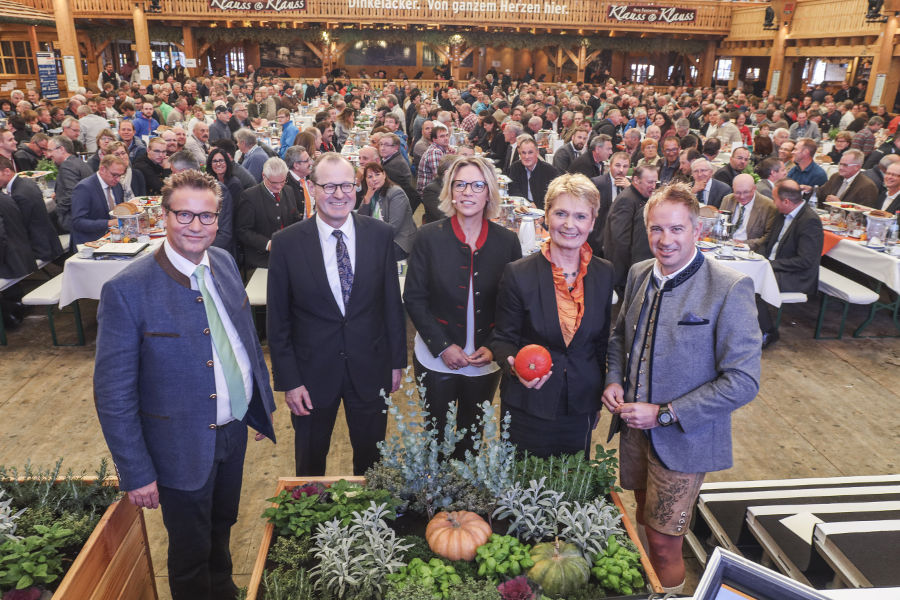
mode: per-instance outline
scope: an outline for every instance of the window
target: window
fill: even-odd
[[[747,68],[745,72],[745,81],[758,81],[760,77],[760,68]]]
[[[632,63],[630,67],[631,79],[637,83],[641,83],[646,82],[653,78],[655,73],[655,66],[650,64],[642,63]]]
[[[4,41],[0,43],[0,73],[19,75],[24,75],[35,74],[36,70],[31,49],[31,43],[28,41]]]
[[[699,74],[698,70],[696,66],[691,65],[689,68],[690,74],[690,78],[695,81]]]
[[[236,74],[245,72],[245,61],[243,48],[235,47],[230,50],[226,56],[226,75],[230,76],[233,72]]]
[[[716,76],[716,80],[730,80],[731,76],[733,63],[732,59],[728,59],[722,58],[717,61]]]

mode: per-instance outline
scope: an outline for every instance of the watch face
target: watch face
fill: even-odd
[[[664,409],[659,412],[658,417],[658,422],[663,426],[671,424],[673,422],[673,418],[671,414],[668,410]]]

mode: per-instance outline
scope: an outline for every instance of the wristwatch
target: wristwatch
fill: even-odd
[[[666,427],[674,423],[674,417],[672,413],[667,405],[662,405],[664,406],[660,406],[657,417],[657,421],[660,426]]]

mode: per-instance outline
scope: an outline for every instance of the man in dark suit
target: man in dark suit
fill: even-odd
[[[593,129],[594,135],[606,134],[612,139],[613,146],[617,146],[621,141],[621,137],[619,133],[620,126],[623,124],[624,120],[619,109],[614,108],[607,111],[606,118],[597,123]]]
[[[77,184],[82,180],[94,174],[88,165],[78,157],[74,155],[74,146],[68,137],[60,135],[52,138],[48,143],[47,155],[58,167],[57,177],[55,181],[55,193],[56,213],[60,227],[65,231],[70,231],[72,222],[71,207],[71,196]]]
[[[536,142],[529,136],[524,134],[517,139],[517,150],[519,157],[519,161],[514,163],[510,169],[509,176],[511,180],[508,190],[510,195],[524,197],[533,202],[536,207],[542,209],[544,205],[544,197],[551,181],[561,174],[555,167],[540,159]]]
[[[38,163],[44,155],[44,149],[47,147],[50,137],[43,133],[36,133],[26,142],[20,145],[19,149],[13,154],[16,171],[23,171],[36,170]]]
[[[748,174],[740,174],[735,177],[733,184],[733,193],[724,197],[720,208],[724,211],[730,211],[732,215],[731,220],[733,224],[732,236],[735,241],[746,243],[750,250],[757,252],[764,246],[772,229],[777,211],[771,199],[756,191],[753,177]]]
[[[633,264],[653,257],[649,247],[643,213],[643,208],[656,186],[658,175],[656,167],[643,165],[636,168],[632,177],[631,186],[618,195],[609,212],[603,236],[604,249],[604,257],[612,263],[615,270],[615,284],[618,289],[624,288],[628,272]]]
[[[590,127],[586,124],[584,124],[574,131],[569,141],[558,149],[554,154],[553,159],[553,166],[557,168],[560,172],[568,172],[572,163],[583,154],[590,134]]]
[[[588,145],[588,151],[584,153],[572,162],[569,166],[569,173],[580,173],[589,178],[593,178],[600,175],[604,172],[606,163],[613,151],[613,145],[610,137],[604,134],[600,134],[592,138]]]
[[[232,579],[229,530],[237,519],[248,425],[259,431],[255,439],[275,438],[271,418],[275,407],[264,357],[256,334],[240,275],[232,257],[221,249],[210,247],[215,237],[220,203],[219,187],[212,177],[190,170],[172,176],[162,193],[168,237],[154,254],[139,259],[103,286],[98,313],[98,344],[94,375],[95,403],[102,430],[119,474],[119,487],[137,507],[161,508],[169,538],[168,559],[169,584],[174,600],[236,599],[238,590]]]
[[[0,189],[0,279],[14,279],[24,277],[34,271],[37,266],[30,244],[28,230],[20,211],[14,200]]]
[[[590,179],[598,189],[600,194],[600,204],[592,233],[588,238],[588,242],[596,256],[603,257],[604,233],[611,206],[621,192],[629,187],[631,183],[626,177],[630,164],[630,156],[624,152],[617,152],[610,157],[608,173]]]
[[[518,161],[517,145],[517,141],[523,133],[524,129],[520,123],[512,121],[507,123],[503,131],[503,136],[506,148],[505,152],[498,165],[504,175],[508,176],[512,165]]]
[[[730,187],[731,187],[734,179],[738,174],[742,173],[749,162],[750,158],[750,151],[746,148],[742,147],[733,151],[728,165],[723,166],[715,172],[714,179],[720,181]]]
[[[315,191],[313,183],[309,178],[312,168],[313,161],[309,153],[303,146],[296,145],[289,148],[285,153],[284,160],[288,169],[288,175],[285,186],[292,188],[296,193],[298,204],[298,210],[303,218],[310,218],[315,211],[314,198]]]
[[[723,197],[731,193],[731,188],[720,181],[713,178],[713,168],[711,163],[705,158],[698,158],[691,163],[691,171],[694,182],[692,189],[700,204],[710,205],[719,208]]]
[[[878,208],[877,203],[879,191],[876,185],[868,177],[860,176],[864,155],[859,149],[848,149],[841,156],[838,167],[838,172],[832,175],[825,184],[820,187],[817,193],[817,197],[820,202],[851,202],[864,205],[873,208]]]
[[[105,234],[109,227],[116,224],[117,220],[109,216],[116,205],[124,201],[124,193],[120,181],[127,168],[127,164],[116,156],[108,155],[102,159],[98,173],[79,182],[72,194],[72,221],[70,245],[73,250],[77,244],[97,240]]]
[[[268,282],[268,333],[275,390],[284,391],[295,432],[296,473],[307,475],[323,475],[338,407],[343,399],[353,453],[354,474],[362,474],[379,458],[377,443],[385,438],[386,417],[380,391],[393,392],[399,387],[402,369],[407,365],[406,324],[398,282],[391,227],[375,219],[352,214],[356,186],[353,165],[336,153],[326,153],[318,158],[312,175],[316,192],[316,216],[277,233],[272,240]]]
[[[413,178],[409,163],[401,151],[401,138],[395,133],[385,133],[379,140],[379,151],[381,158],[381,163],[389,179],[403,190],[409,201],[413,213],[421,202],[416,189],[416,183]]]
[[[895,215],[900,209],[900,161],[897,161],[888,166],[884,174],[885,191],[880,194],[875,207]]]
[[[4,157],[0,157],[0,189],[7,190],[18,207],[27,230],[33,255],[37,259],[43,261],[52,261],[62,254],[63,250],[60,243],[59,238],[48,213],[42,192],[36,183],[30,179],[18,176],[12,169],[10,162]]]
[[[756,184],[756,191],[772,200],[773,195],[773,190],[776,183],[786,177],[787,171],[782,161],[774,157],[768,157],[759,162],[756,168],[756,173],[760,176],[760,180]]]
[[[144,178],[147,195],[160,195],[165,179],[171,174],[166,154],[166,141],[159,137],[150,139],[147,145],[147,152],[134,161],[132,166],[133,171],[140,172]]]
[[[784,179],[775,186],[773,201],[778,212],[770,236],[762,250],[765,257],[769,259],[781,292],[799,292],[811,297],[816,293],[824,236],[821,220],[813,209],[803,200],[800,186],[792,180]],[[757,296],[757,305],[760,328],[763,334],[763,347],[767,346],[777,340],[778,336],[766,303]]]
[[[263,182],[244,191],[237,209],[235,220],[237,239],[244,251],[244,265],[249,268],[268,268],[272,237],[277,232],[301,220],[302,216],[298,207],[303,206],[303,201],[292,187],[287,187],[288,168],[282,159],[275,157],[267,160],[262,171]]]

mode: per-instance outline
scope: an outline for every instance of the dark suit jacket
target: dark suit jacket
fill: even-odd
[[[95,403],[103,433],[117,467],[121,490],[133,490],[155,481],[164,486],[182,490],[197,490],[207,481],[213,468],[217,433],[209,426],[216,423],[215,374],[206,364],[213,359],[210,337],[200,333],[209,325],[203,302],[196,302],[201,293],[190,288],[190,279],[174,269],[162,247],[153,255],[142,257],[103,286],[98,313],[98,345],[94,374]],[[247,295],[233,258],[218,248],[207,249],[216,289],[249,357],[253,376],[253,391],[244,422],[275,441],[270,415],[275,409],[268,371],[251,317]]]
[[[614,200],[618,193],[614,195],[612,179],[609,173],[604,173],[606,174],[591,178],[592,183],[597,187],[600,195],[600,204],[592,233],[588,236],[588,241],[595,255],[599,257],[604,257],[603,249],[604,243],[604,233],[610,209]]]
[[[747,244],[751,250],[758,252],[765,245],[774,223],[777,212],[772,200],[757,192],[754,197],[752,211],[743,217],[747,223],[746,230]],[[737,215],[737,204],[732,193],[722,199],[721,210],[732,211],[731,221],[735,222]]]
[[[71,155],[58,168],[58,172],[55,184],[55,198],[57,215],[60,226],[66,231],[70,231],[72,224],[72,194],[77,184],[94,173],[86,163],[76,156]]]
[[[12,184],[11,195],[22,215],[23,221],[27,229],[34,257],[39,260],[52,261],[64,252],[55,228],[47,211],[42,192],[36,183],[30,179],[20,177],[16,177]]]
[[[813,209],[806,204],[793,220],[780,243],[775,257],[771,264],[781,292],[805,292],[810,297],[816,293],[821,255],[824,237],[821,221]],[[775,219],[774,225],[762,253],[768,257],[778,238],[785,222],[784,215],[779,213]]]
[[[132,166],[133,172],[140,172],[143,176],[147,195],[160,195],[164,183],[164,179],[171,175],[171,169],[165,169],[159,165],[151,161],[146,154],[135,160]]]
[[[617,132],[618,128],[607,118],[602,120],[595,127],[594,125],[592,137],[599,134],[604,134],[609,135],[612,139],[613,147],[617,146],[622,141]]]
[[[733,169],[729,163],[719,169],[714,174],[714,179],[720,181],[730,187],[732,186],[734,178],[740,173]]]
[[[11,197],[0,190],[0,278],[7,279],[12,279],[26,276],[35,270],[37,266],[31,248],[27,227],[15,202]]]
[[[275,233],[301,220],[302,214],[299,209],[304,200],[297,198],[296,192],[293,188],[286,186],[280,192],[281,202],[278,204],[263,182],[255,186],[245,190],[238,204],[234,222],[237,240],[243,248],[245,266],[251,268],[268,268],[269,256],[266,247]]]
[[[604,386],[606,355],[610,326],[610,311],[614,275],[612,266],[603,259],[593,258],[584,277],[585,309],[579,328],[567,347],[560,326],[551,266],[542,253],[538,252],[508,265],[501,280],[496,313],[496,325],[489,346],[504,373],[501,385],[502,401],[538,417],[553,420],[563,402],[569,415],[593,413],[600,409],[600,400]],[[553,374],[540,390],[526,389],[511,371],[507,358],[514,355],[526,344],[538,344],[548,349],[553,360]]]
[[[419,197],[416,188],[416,180],[413,178],[409,163],[404,158],[401,152],[399,151],[387,160],[381,163],[389,179],[400,187],[406,195],[411,205],[418,205]]]
[[[37,155],[33,153],[29,147],[23,146],[14,153],[13,157],[15,165],[17,171],[24,171],[35,170],[40,159]]]
[[[72,195],[72,221],[70,241],[71,248],[88,241],[97,240],[107,232],[110,218],[108,202],[98,176],[91,176],[81,181],[75,188]],[[112,187],[115,203],[119,205],[124,199],[124,193],[119,183]]]
[[[539,159],[530,177],[526,174],[526,169],[520,161],[515,162],[510,169],[509,176],[512,180],[509,185],[509,195],[528,198],[528,187],[530,187],[532,199],[537,207],[543,209],[544,205],[544,198],[548,187],[551,181],[561,174],[557,169],[548,163]]]
[[[898,211],[900,211],[900,195],[893,200],[893,202],[887,207],[886,211],[894,214]],[[876,204],[876,208],[880,208],[884,202],[887,197],[887,192],[885,188],[879,195]]]
[[[698,199],[703,203],[719,208],[724,197],[732,192],[731,187],[716,179],[712,179],[710,188],[703,200],[700,200],[698,193]]]
[[[633,264],[653,257],[650,249],[643,217],[643,208],[649,198],[643,197],[633,185],[619,194],[609,212],[603,235],[604,257],[611,262],[615,270],[615,285],[620,288],[625,285],[628,271]]]
[[[283,392],[305,385],[314,404],[338,400],[344,375],[349,376],[359,397],[381,404],[378,390],[390,391],[392,370],[407,366],[406,319],[401,301],[391,226],[374,219],[354,214],[356,249],[352,290],[345,313],[341,313],[329,286],[316,222],[318,217],[305,220],[277,233],[273,239],[269,264],[267,317],[269,346],[271,350],[274,388]]]
[[[846,202],[851,202],[865,205],[871,208],[881,208],[878,202],[879,190],[873,181],[859,172],[844,194],[842,200]],[[836,195],[845,179],[835,172],[828,180],[825,184],[820,187],[817,193],[817,200],[822,203],[828,195]]]
[[[592,154],[588,149],[569,165],[568,172],[571,173],[580,173],[589,178],[593,178],[601,175],[600,171],[597,167]]]
[[[574,150],[571,143],[566,143],[556,151],[553,157],[553,166],[557,168],[560,172],[573,172],[569,169],[576,158]],[[588,151],[583,149],[582,154]]]

